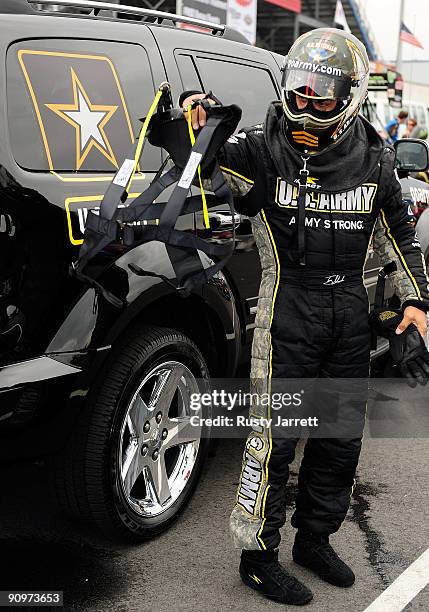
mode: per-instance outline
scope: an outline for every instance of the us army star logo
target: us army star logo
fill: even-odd
[[[96,105],[91,103],[90,99],[83,86],[79,80],[73,68],[71,68],[71,72],[74,104],[46,104],[47,107],[75,128],[76,132],[76,170],[79,170],[93,147],[95,147],[118,169],[118,164],[109,141],[104,131],[106,125],[118,108],[118,106],[112,105]]]

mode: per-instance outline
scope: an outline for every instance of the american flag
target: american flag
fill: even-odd
[[[423,49],[424,48],[423,46],[413,33],[406,27],[404,23],[401,23],[400,34],[400,40],[405,42]]]

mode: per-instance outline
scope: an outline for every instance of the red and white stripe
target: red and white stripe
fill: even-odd
[[[406,27],[404,23],[401,24],[400,35],[400,40],[407,43],[420,48],[422,49],[424,48],[423,46],[413,33]]]

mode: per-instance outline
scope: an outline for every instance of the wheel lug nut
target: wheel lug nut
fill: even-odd
[[[146,445],[142,445],[141,450],[141,455],[146,455],[148,450],[148,446]]]
[[[162,432],[162,439],[164,440],[168,437],[168,433],[167,429],[164,429]]]
[[[150,423],[148,422],[147,421],[144,425],[143,429],[144,433],[148,433],[150,429]]]
[[[157,450],[155,450],[152,455],[152,458],[154,461],[158,459],[159,453],[159,451]]]
[[[156,416],[156,422],[159,423],[161,422],[162,418],[162,414],[160,411]]]

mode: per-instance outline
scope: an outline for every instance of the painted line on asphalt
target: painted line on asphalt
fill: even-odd
[[[363,612],[401,612],[405,607],[409,603],[429,584],[429,548],[418,558],[371,604]]]

